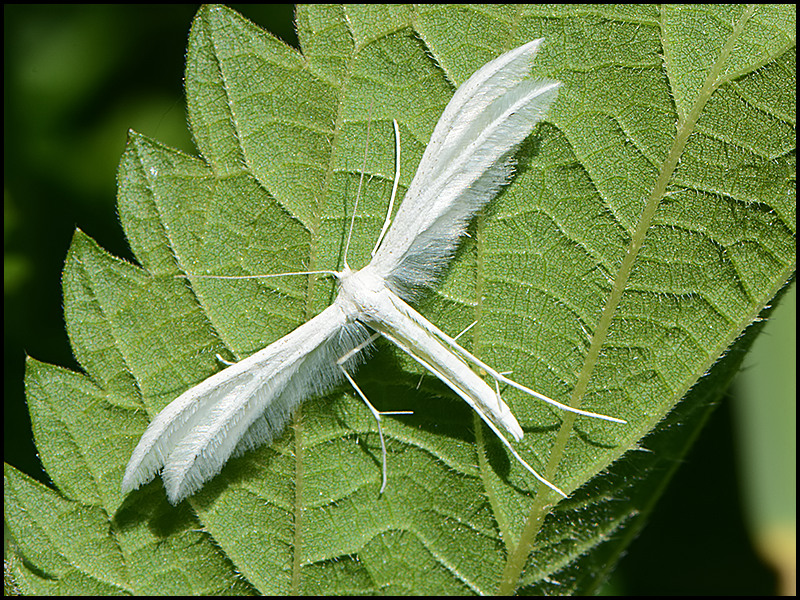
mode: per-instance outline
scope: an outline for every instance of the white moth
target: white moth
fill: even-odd
[[[382,334],[451,388],[475,410],[521,464],[549,488],[565,495],[526,463],[501,432],[505,431],[517,442],[524,432],[499,393],[501,382],[567,411],[617,422],[624,421],[563,405],[511,380],[480,361],[406,303],[422,287],[431,285],[453,254],[472,216],[508,182],[514,168],[511,154],[541,120],[556,97],[560,82],[527,77],[542,38],[514,49],[487,63],[459,87],[439,119],[413,180],[390,228],[388,218],[368,265],[356,272],[347,267],[335,274],[340,284],[336,300],[323,312],[264,349],[214,375],[179,396],[156,416],[135,448],[122,481],[123,494],[151,480],[160,469],[169,501],[175,504],[197,491],[206,481],[218,474],[228,459],[273,439],[283,428],[291,413],[304,398],[325,394],[346,377],[377,419],[383,453],[383,490],[386,484],[386,460],[380,412],[369,403],[349,373],[364,356],[363,350]],[[491,388],[476,371],[487,373],[496,383]]]

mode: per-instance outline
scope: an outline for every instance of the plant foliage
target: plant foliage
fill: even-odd
[[[189,120],[200,156],[188,156],[132,132],[119,170],[119,214],[139,266],[116,259],[78,230],[63,275],[65,318],[75,355],[86,372],[77,373],[29,359],[25,384],[37,445],[54,490],[6,466],[5,511],[14,542],[6,573],[25,594],[444,594],[514,592],[585,593],[594,589],[615,564],[737,366],[755,330],[747,329],[795,271],[795,7],[791,5],[726,6],[312,6],[297,8],[299,53],[225,7],[201,7],[192,26],[185,73]],[[372,417],[348,390],[306,402],[280,440],[234,460],[202,491],[176,508],[168,505],[159,479],[126,498],[118,491],[125,464],[150,419],[179,394],[221,368],[216,353],[230,360],[246,357],[324,309],[335,291],[330,280],[298,277],[252,280],[186,279],[183,274],[255,275],[339,267],[359,177],[367,173],[349,263],[364,265],[383,221],[393,176],[392,118],[399,120],[402,143],[401,189],[409,184],[436,121],[458,83],[497,54],[537,37],[547,38],[534,73],[565,82],[550,116],[521,149],[516,178],[478,219],[441,284],[418,304],[427,318],[454,335],[476,320],[467,343],[476,355],[550,397],[629,420],[624,426],[564,415],[512,390],[502,391],[526,432],[519,451],[572,497],[561,502],[538,487],[456,397],[385,344],[359,374],[359,382],[379,409],[415,411],[388,420],[389,486],[380,496],[380,449]]]

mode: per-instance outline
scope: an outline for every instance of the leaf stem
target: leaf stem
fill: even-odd
[[[609,296],[604,307],[570,400],[569,404],[576,408],[580,406],[596,366],[640,250],[662,199],[673,176],[687,143],[706,104],[719,85],[726,80],[723,76],[724,67],[747,21],[755,11],[751,5],[734,26],[728,42],[721,50],[716,62],[711,68],[690,112],[676,123],[676,134],[669,152],[660,169],[619,269]],[[508,556],[498,591],[499,595],[509,595],[515,592],[528,557],[535,547],[535,540],[552,505],[551,493],[546,489],[537,494],[526,521],[518,544]],[[551,481],[555,481],[554,475],[563,457],[576,417],[574,413],[566,413],[551,450],[545,477]]]

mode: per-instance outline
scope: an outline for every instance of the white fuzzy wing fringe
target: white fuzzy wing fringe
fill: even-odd
[[[341,380],[342,374],[336,363],[339,358],[368,338],[367,330],[357,322],[347,322],[340,307],[334,304],[319,315],[259,352],[227,368],[185,392],[161,411],[151,423],[132,454],[123,479],[122,490],[127,493],[150,481],[161,468],[169,501],[175,504],[196,491],[208,480],[217,475],[231,456],[270,441],[281,432],[295,408],[306,398],[326,393]],[[364,353],[357,353],[352,360],[361,361]]]
[[[544,116],[557,95],[560,83],[552,80],[527,78],[534,58],[543,40],[539,39],[519,47],[486,64],[459,87],[438,122],[415,175],[383,243],[370,264],[385,278],[397,294],[408,299],[419,286],[429,286],[451,257],[472,216],[490,200],[508,180],[513,171],[512,153]]]

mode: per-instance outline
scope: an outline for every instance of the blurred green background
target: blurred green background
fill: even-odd
[[[7,462],[41,481],[48,482],[35,453],[23,391],[24,355],[77,370],[63,325],[60,274],[74,228],[81,228],[113,254],[133,261],[115,212],[116,170],[129,128],[196,155],[187,127],[182,83],[186,40],[196,5],[4,5],[5,60],[4,315],[5,372],[4,455]],[[785,560],[790,574],[794,570],[796,330],[795,289],[790,290],[770,318],[733,391],[736,397],[722,402],[659,503],[650,522],[622,560],[607,590],[616,594],[775,594],[784,585],[761,557],[772,556],[772,564]],[[295,47],[292,5],[235,5],[230,6]]]

